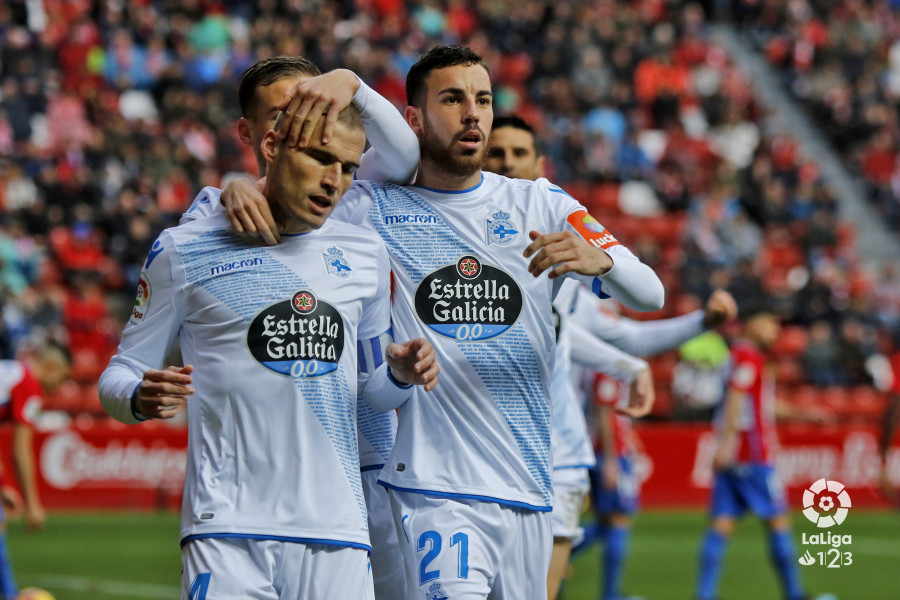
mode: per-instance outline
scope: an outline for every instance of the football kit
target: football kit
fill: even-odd
[[[142,272],[137,299],[118,352],[101,378],[99,389],[105,410],[123,423],[140,421],[131,404],[145,370],[161,367],[177,336],[185,363],[193,365],[194,394],[188,399],[189,445],[180,537],[188,555],[193,540],[237,539],[369,549],[365,504],[360,478],[356,426],[357,391],[375,403],[368,390],[377,391],[378,410],[388,409],[403,401],[410,393],[390,380],[385,363],[376,371],[358,361],[358,340],[380,353],[390,328],[389,265],[384,246],[375,236],[349,224],[327,221],[321,228],[303,234],[283,235],[281,244],[270,247],[249,242],[232,232],[224,215],[211,216],[163,232],[152,247]],[[216,585],[230,580],[213,572],[206,583],[210,592],[230,593]],[[192,588],[204,573],[193,573],[188,582]],[[249,590],[229,590],[236,598]],[[235,570],[229,563],[219,569]]]

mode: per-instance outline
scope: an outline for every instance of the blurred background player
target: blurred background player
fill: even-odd
[[[633,466],[635,437],[627,415],[616,415],[634,394],[652,395],[652,376],[645,362],[629,363],[630,355],[648,356],[671,350],[705,330],[736,316],[736,307],[731,295],[720,289],[713,293],[705,309],[678,318],[641,322],[618,318],[583,286],[564,284],[555,301],[569,336],[579,340],[570,342],[561,336],[554,376],[562,372],[569,376],[571,360],[586,368],[605,373],[616,390],[608,402],[599,402],[598,413],[600,455],[593,480],[594,501],[599,523],[585,534],[589,542],[599,538],[605,541],[603,600],[613,600],[621,597],[620,584],[624,570],[632,513],[636,510],[639,490]],[[580,515],[581,504],[574,499],[580,492],[582,500],[588,489],[582,477],[595,462],[582,449],[591,447],[582,412],[569,411],[563,392],[567,389],[557,384],[554,407],[553,437],[554,475],[554,549],[548,581],[549,598],[555,598],[566,571],[573,540],[579,532],[567,523]],[[519,116],[511,115],[495,118],[491,133],[486,169],[511,177],[533,180],[543,175],[544,159],[540,154],[533,128]],[[612,358],[620,364],[619,368],[597,368],[597,358],[609,352],[590,341],[591,337],[607,342],[628,354]],[[559,354],[560,346],[566,348],[570,343],[575,355]],[[619,388],[613,380],[632,382],[630,388]]]
[[[52,392],[67,378],[72,362],[67,349],[53,343],[46,343],[24,353],[21,360],[0,360],[0,422],[13,424],[12,447],[13,462],[17,480],[21,490],[21,496],[13,489],[3,489],[3,501],[16,512],[22,509],[26,525],[31,529],[38,529],[44,524],[45,514],[38,495],[35,469],[36,461],[31,429],[40,410],[44,394]],[[14,600],[18,594],[13,576],[6,543],[5,527],[0,522],[0,590],[3,600]]]
[[[277,56],[259,61],[246,70],[238,83],[238,97],[243,117],[237,122],[241,142],[253,149],[260,178],[266,175],[266,164],[260,145],[265,134],[273,125],[280,106],[290,105],[294,112],[285,115],[282,127],[288,143],[309,144],[309,133],[301,127],[290,129],[295,122],[304,125],[317,123],[320,117],[324,118],[323,137],[330,136],[330,123],[336,113],[352,103],[359,108],[370,147],[362,157],[355,177],[383,182],[407,183],[418,165],[418,141],[398,111],[351,72],[341,69],[322,75],[317,67],[303,57]],[[376,598],[403,597],[405,580],[401,562],[397,560],[398,542],[386,490],[377,484],[378,475],[390,452],[396,429],[396,415],[393,411],[376,412],[360,397],[357,407],[358,437],[361,471],[372,547],[371,560]],[[224,192],[212,187],[204,188],[195,199],[191,207],[182,217],[182,222],[207,216],[218,208],[220,195],[245,185],[253,189],[253,184],[238,178]],[[231,221],[237,231],[243,231],[273,243],[279,238],[279,230],[252,209],[245,220],[232,217]],[[365,344],[359,350],[370,363],[376,358]],[[231,210],[228,215],[244,214]]]
[[[802,586],[793,544],[783,487],[775,469],[775,454],[777,447],[775,424],[776,406],[774,380],[764,352],[777,340],[781,326],[778,318],[764,302],[742,309],[742,336],[732,344],[730,368],[724,397],[714,421],[717,438],[717,445],[713,461],[714,480],[711,494],[710,525],[702,541],[696,595],[697,600],[715,600],[718,596],[718,587],[722,564],[730,537],[734,532],[738,519],[749,510],[762,520],[768,528],[769,553],[785,598],[789,600],[801,600],[808,598]]]

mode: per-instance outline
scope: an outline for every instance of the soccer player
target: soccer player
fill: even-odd
[[[328,143],[321,143],[323,120],[305,148],[294,147],[272,130],[262,139],[261,150],[267,164],[266,196],[284,239],[278,246],[263,246],[235,235],[222,214],[197,220],[163,232],[151,250],[143,270],[137,302],[117,353],[100,379],[99,390],[105,410],[124,423],[173,416],[183,403],[188,406],[189,444],[185,492],[182,506],[183,598],[345,599],[374,597],[366,553],[370,550],[356,439],[357,391],[378,410],[391,410],[411,397],[413,383],[429,391],[438,383],[434,347],[421,337],[402,344],[390,343],[389,264],[383,242],[354,226],[326,220],[352,181],[365,141],[360,114],[352,106],[342,111]],[[159,370],[177,336],[187,366]],[[357,346],[371,348],[375,360],[363,360]]]
[[[45,513],[40,501],[37,489],[34,449],[32,438],[33,423],[40,410],[44,394],[54,391],[67,377],[71,366],[71,358],[66,350],[57,344],[45,343],[30,351],[20,360],[0,360],[0,422],[13,422],[12,451],[16,475],[21,491],[21,497],[11,489],[3,490],[4,502],[16,509],[23,505],[25,523],[31,529],[39,529],[45,521]],[[2,511],[0,511],[0,596],[4,600],[14,600],[18,594],[7,549]]]
[[[711,523],[702,541],[696,597],[700,600],[711,600],[717,598],[720,571],[729,538],[735,530],[737,519],[749,510],[765,522],[768,529],[770,555],[785,597],[789,600],[799,600],[807,597],[802,587],[792,542],[783,489],[774,467],[774,453],[776,446],[774,385],[764,353],[777,339],[780,329],[779,317],[761,305],[742,310],[743,331],[741,339],[733,344],[726,392],[715,419],[717,446],[713,462],[714,476],[710,511]]]
[[[481,171],[493,114],[489,70],[479,55],[467,48],[442,46],[430,50],[409,70],[405,118],[419,139],[422,157],[414,186],[384,186],[363,182],[344,197],[335,214],[351,222],[366,224],[387,243],[394,276],[392,314],[395,333],[423,331],[442,355],[442,383],[431,406],[418,392],[400,408],[396,443],[378,481],[389,488],[409,586],[407,597],[543,598],[550,553],[549,369],[553,342],[550,302],[560,276],[579,277],[600,294],[613,295],[639,311],[659,308],[664,292],[658,278],[569,196],[545,180],[516,181]],[[230,206],[233,221],[243,209]]]
[[[560,310],[560,317],[567,325],[568,336],[558,344],[553,381],[562,373],[568,381],[573,361],[582,367],[605,373],[616,380],[631,384],[626,394],[647,396],[653,393],[652,375],[644,361],[635,362],[631,354],[650,355],[673,349],[687,340],[735,315],[736,307],[729,293],[719,290],[712,295],[706,309],[684,317],[648,322],[636,322],[616,317],[581,285],[570,288],[564,286],[554,303]],[[554,395],[553,434],[553,486],[555,498],[553,516],[554,549],[548,579],[548,598],[555,599],[565,573],[573,541],[579,532],[577,525],[583,500],[588,492],[588,471],[595,463],[581,405],[567,386],[559,383],[550,386]],[[601,430],[607,434],[601,438],[602,448],[619,451],[608,455],[620,457],[610,462],[600,458],[603,479],[594,480],[595,503],[602,526],[588,534],[605,540],[604,599],[621,597],[620,584],[630,528],[630,516],[637,507],[638,488],[632,474],[633,445],[624,443],[634,435],[616,435],[631,430],[627,416],[617,414],[623,404],[617,391],[598,411]],[[544,157],[539,151],[533,128],[519,116],[509,115],[493,120],[486,169],[511,177],[533,180],[544,175]],[[596,362],[604,356],[613,362],[605,365]],[[610,343],[615,349],[597,345],[599,340]],[[570,356],[566,349],[570,346],[575,352]],[[624,350],[616,356],[615,347]]]
[[[286,111],[284,134],[290,144],[309,144],[309,130],[327,110],[322,138],[330,137],[333,128],[330,124],[339,110],[351,103],[360,109],[370,149],[363,154],[356,176],[363,179],[409,183],[419,160],[418,140],[396,109],[348,70],[338,69],[322,76],[317,67],[303,57],[276,56],[256,62],[242,76],[239,82],[238,97],[243,117],[238,122],[239,138],[255,152],[260,177],[266,174],[266,163],[261,151],[261,140],[274,123],[281,105]],[[357,408],[358,441],[360,452],[360,465],[372,549],[371,560],[376,599],[389,599],[404,596],[405,574],[397,557],[399,543],[386,489],[377,484],[378,475],[391,450],[396,429],[396,415],[393,411],[376,412],[360,397]],[[237,230],[263,237],[269,243],[275,243],[280,235],[270,214],[253,211],[245,227],[236,222]],[[218,206],[221,189],[208,187],[203,189],[182,218],[182,223],[209,214],[211,206]],[[369,360],[374,360],[371,347],[360,347],[361,354]]]

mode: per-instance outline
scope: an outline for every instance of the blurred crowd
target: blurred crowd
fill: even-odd
[[[900,325],[900,275],[888,267],[874,274],[864,270],[853,246],[855,229],[842,218],[817,164],[803,159],[790,132],[769,131],[750,82],[707,35],[712,3],[671,0],[406,0],[6,0],[0,6],[0,350],[11,357],[20,344],[45,336],[64,341],[75,355],[74,382],[57,402],[64,408],[99,407],[92,385],[115,348],[147,250],[160,229],[174,224],[197,191],[237,173],[255,173],[253,154],[236,137],[236,79],[255,60],[275,54],[305,55],[325,70],[349,67],[399,108],[405,106],[404,75],[421,51],[436,43],[464,43],[481,52],[492,68],[496,114],[517,112],[536,127],[550,166],[548,176],[565,187],[660,274],[668,289],[666,311],[652,316],[673,316],[700,305],[715,287],[729,288],[742,303],[772,302],[789,326],[779,346],[779,376],[788,387],[871,385],[879,376],[872,359],[890,351]],[[896,12],[891,2],[777,2],[734,0],[735,13],[772,60],[784,65],[798,94],[802,95],[864,172],[874,168],[873,198],[881,207],[896,201],[900,180],[894,174],[897,114],[889,109],[900,75],[891,71]],[[662,358],[658,378],[667,391],[677,357]],[[812,36],[807,64],[798,59],[806,36]],[[825,21],[822,6],[835,10]]]

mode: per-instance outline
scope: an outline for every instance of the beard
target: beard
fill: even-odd
[[[423,133],[420,143],[421,155],[448,172],[460,176],[468,176],[483,169],[487,156],[487,137],[477,128],[484,143],[479,150],[460,150],[455,146],[459,136],[455,136],[449,143],[445,143],[435,134],[430,126],[426,117]]]

